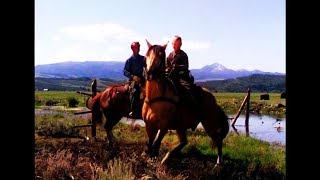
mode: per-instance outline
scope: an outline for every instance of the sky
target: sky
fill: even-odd
[[[132,54],[130,44],[134,41],[139,41],[141,45],[140,54],[145,55],[147,48],[146,38],[152,44],[164,45],[169,41],[166,51],[167,56],[173,50],[171,40],[173,36],[178,35],[182,37],[182,49],[186,52],[189,58],[189,69],[198,69],[217,62],[227,68],[235,70],[242,69],[286,73],[286,52],[285,36],[286,31],[285,0],[199,0],[195,1],[189,0],[105,0],[35,0],[35,65],[50,64],[68,61],[126,61]]]

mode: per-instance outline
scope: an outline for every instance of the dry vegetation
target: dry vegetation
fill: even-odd
[[[196,131],[194,136],[190,139],[188,147],[175,158],[170,161],[170,163],[164,166],[160,166],[161,159],[151,159],[144,154],[145,144],[145,139],[136,142],[136,140],[131,141],[128,137],[124,138],[118,138],[117,144],[113,147],[106,146],[106,142],[104,138],[91,139],[87,140],[84,138],[54,138],[46,136],[38,136],[36,133],[35,142],[35,171],[36,179],[284,179],[283,174],[273,165],[266,167],[252,166],[241,160],[225,154],[225,165],[219,168],[213,169],[217,157],[216,153],[203,153],[194,145],[200,143],[195,139],[206,134],[201,131]],[[160,157],[163,157],[167,151],[176,140],[172,134],[168,134],[163,143],[163,147],[160,150]],[[115,134],[122,132],[123,133],[129,132],[138,134],[143,133],[144,129],[138,127],[134,129],[117,129]]]

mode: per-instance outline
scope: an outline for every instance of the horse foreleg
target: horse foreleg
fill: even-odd
[[[186,130],[177,130],[177,134],[179,138],[179,143],[172,151],[167,153],[166,156],[162,159],[161,164],[164,164],[165,163],[173,156],[178,152],[180,152],[182,148],[186,145],[187,145],[188,141],[187,142]]]
[[[168,130],[166,129],[161,129],[163,130],[159,130],[157,134],[153,143],[153,154],[154,156],[158,156],[159,155],[159,151],[161,143]]]
[[[147,124],[145,125],[148,137],[149,138],[147,146],[146,154],[149,154],[150,157],[154,156],[153,155],[153,143],[155,138],[158,131],[158,129],[153,127],[152,126],[152,125]]]

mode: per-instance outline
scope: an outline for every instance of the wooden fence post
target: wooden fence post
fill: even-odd
[[[96,95],[97,89],[97,82],[95,78],[91,84],[92,97],[94,97]]]
[[[91,117],[92,117],[91,129],[91,133],[92,137],[96,137],[96,122],[94,120],[94,116],[93,113]],[[91,84],[92,98],[96,96],[97,88],[97,82],[95,78]]]
[[[247,94],[242,103],[235,118],[233,120],[232,124],[231,124],[234,128],[234,125],[237,119],[241,113],[241,112],[243,109],[246,102],[247,102],[248,94]]]
[[[250,88],[248,88],[247,93],[247,102],[246,113],[245,122],[246,132],[246,136],[249,136],[249,113],[250,99],[250,95],[251,91]]]

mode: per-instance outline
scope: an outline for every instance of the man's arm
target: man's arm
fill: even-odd
[[[166,69],[171,69],[172,67],[172,53],[170,53],[166,59],[165,62]]]
[[[182,57],[183,61],[184,68],[187,70],[189,69],[189,64],[188,57],[186,53],[183,53]]]
[[[130,59],[128,59],[125,64],[123,72],[124,76],[129,77],[127,78],[132,78],[133,75],[130,73]]]

